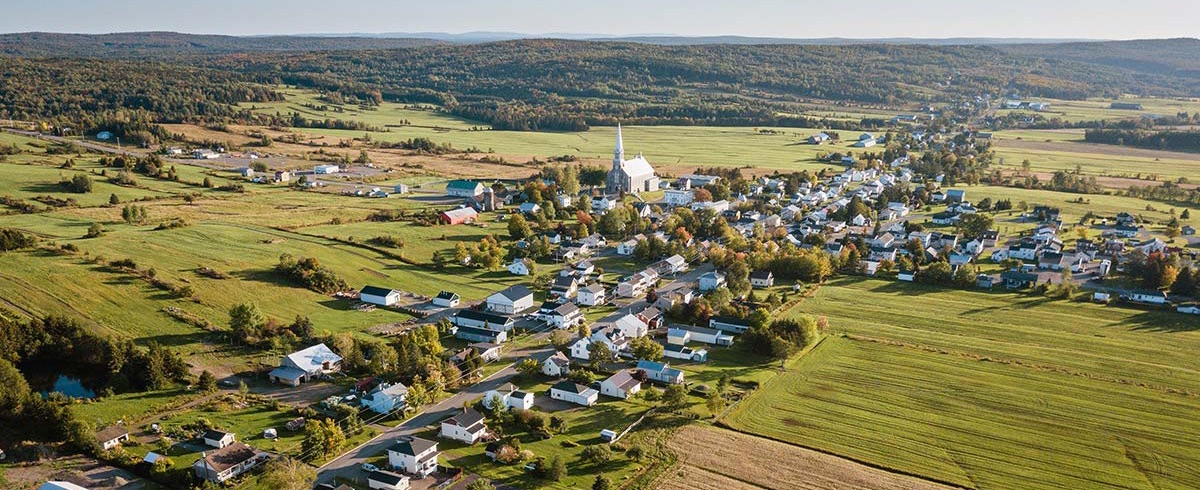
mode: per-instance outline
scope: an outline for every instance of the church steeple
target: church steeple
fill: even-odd
[[[616,143],[614,151],[614,168],[619,168],[624,160],[624,153],[622,133],[620,124],[618,124],[616,139]]]

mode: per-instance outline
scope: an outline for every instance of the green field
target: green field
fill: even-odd
[[[1180,112],[1196,113],[1200,111],[1200,100],[1141,97],[1122,97],[1119,101],[1125,103],[1134,103],[1143,105],[1142,111],[1111,109],[1112,99],[1095,98],[1084,100],[1065,100],[1040,98],[1022,99],[1032,102],[1047,102],[1052,105],[1048,111],[1038,112],[1022,109],[1016,110],[1002,109],[996,112],[1001,116],[1008,113],[1037,114],[1049,119],[1055,117],[1071,122],[1103,120],[1117,120],[1144,117],[1150,115],[1174,115]]]
[[[886,467],[972,488],[1193,488],[1200,480],[1200,441],[1182,435],[1200,430],[1195,414],[1200,407],[1200,373],[1192,368],[1195,349],[1200,345],[1200,330],[1192,317],[1057,301],[1017,294],[937,290],[916,285],[846,278],[833,281],[811,299],[798,304],[797,312],[826,316],[836,335],[789,367],[789,371],[771,381],[723,421],[734,428],[832,452]]]

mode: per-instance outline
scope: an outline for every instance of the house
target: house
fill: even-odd
[[[486,362],[491,362],[498,361],[501,356],[502,346],[498,344],[483,342],[477,342],[469,345],[468,347],[477,354],[480,358]]]
[[[202,436],[203,442],[208,446],[218,448],[223,448],[228,446],[235,442],[235,434],[231,432],[227,432],[211,429],[204,432]]]
[[[193,465],[193,472],[197,478],[217,483],[222,483],[243,474],[271,458],[268,454],[257,450],[241,442],[235,442],[227,446],[213,451],[203,451],[201,457]]]
[[[505,332],[511,330],[515,323],[514,319],[508,316],[482,311],[466,309],[459,311],[449,319],[453,325],[460,327],[479,328],[501,332]]]
[[[303,382],[307,382],[321,375],[340,371],[342,358],[322,343],[304,349],[285,356],[278,367],[269,373],[269,378],[274,382],[297,386]]]
[[[637,364],[637,369],[645,371],[649,379],[655,381],[670,384],[682,384],[684,381],[684,375],[682,371],[676,369],[670,368],[667,363],[643,360],[639,360]]]
[[[436,471],[438,464],[438,451],[436,442],[414,436],[404,436],[399,438],[387,449],[389,465],[394,469],[423,478]]]
[[[691,303],[695,296],[695,292],[690,288],[678,288],[673,290],[658,293],[658,298],[655,303],[655,306],[664,310],[668,310],[676,305],[685,305]]]
[[[772,287],[774,283],[774,277],[772,271],[753,271],[749,276],[752,287],[757,288],[765,288]]]
[[[472,327],[458,326],[455,333],[456,338],[472,342],[504,343],[507,339],[507,331],[501,330],[494,330]]]
[[[622,370],[601,382],[600,387],[600,393],[609,396],[625,399],[641,390],[641,382],[634,378],[629,370]]]
[[[659,276],[653,269],[649,269],[634,274],[617,284],[617,295],[621,297],[631,298],[643,296],[648,290],[657,284]]]
[[[676,254],[653,264],[649,267],[656,271],[660,275],[676,274],[684,271],[687,267],[687,262],[685,258],[680,255]]]
[[[440,431],[440,437],[454,440],[469,444],[473,444],[486,435],[487,429],[483,415],[479,412],[471,408],[463,408],[459,413],[441,422]]]
[[[689,206],[694,200],[694,190],[667,189],[664,193],[663,199],[665,204],[669,206]]]
[[[198,159],[216,159],[221,157],[221,153],[208,149],[197,149],[193,151],[193,158]]]
[[[110,426],[97,431],[96,436],[97,440],[103,450],[111,450],[130,440],[129,432],[124,427],[116,426]]]
[[[460,296],[455,293],[447,291],[441,291],[432,299],[432,304],[439,307],[448,308],[458,307],[460,301]]]
[[[549,377],[563,377],[570,373],[570,362],[566,355],[556,350],[553,354],[542,360],[541,364],[542,368],[541,370],[543,374]]]
[[[1124,238],[1132,238],[1137,236],[1140,230],[1140,227],[1133,225],[1128,225],[1122,224],[1116,226],[1113,231],[1116,236]]]
[[[533,294],[525,285],[514,285],[504,290],[487,297],[486,302],[487,310],[504,314],[516,314],[533,308]]]
[[[584,320],[583,312],[573,303],[563,303],[555,308],[544,316],[546,323],[557,328],[568,328],[581,324]]]
[[[473,198],[484,194],[484,186],[480,183],[468,180],[452,180],[447,184],[446,191],[447,196],[454,197]]]
[[[652,305],[647,305],[644,307],[640,308],[640,311],[633,311],[639,307],[635,307],[630,310],[636,317],[652,329],[657,328],[661,325],[663,317],[663,311]]]
[[[373,490],[407,490],[410,486],[410,482],[408,477],[391,472],[381,470],[371,471],[368,477],[368,487]]]
[[[1008,289],[1024,289],[1033,286],[1038,280],[1039,276],[1036,274],[1017,271],[1005,271],[1001,273],[1001,280]]]
[[[564,380],[553,385],[550,389],[550,395],[552,399],[564,401],[584,406],[591,406],[595,404],[598,398],[599,392],[596,390],[569,380]]]
[[[337,165],[333,165],[318,165],[314,167],[314,174],[322,175],[323,174],[335,174],[340,172],[340,167]]]
[[[526,202],[519,205],[518,210],[523,214],[528,214],[532,215],[540,213],[543,208],[538,204],[530,202]]]
[[[705,292],[714,290],[724,286],[726,283],[726,279],[725,274],[718,271],[711,271],[703,274],[699,277],[699,287],[700,291]]]
[[[475,222],[478,217],[478,213],[474,208],[468,207],[464,207],[446,211],[439,214],[439,219],[443,224],[450,225],[454,225]]]
[[[681,360],[700,362],[706,362],[707,358],[707,350],[702,348],[698,349],[694,349],[686,346],[668,344],[664,346],[663,357]]]
[[[945,200],[949,202],[956,203],[961,203],[965,202],[965,190],[957,189],[949,189],[945,191]]]
[[[613,353],[619,352],[626,347],[628,340],[615,325],[608,325],[608,326],[595,330],[590,337],[584,337],[577,340],[570,346],[570,355],[575,358],[589,361],[592,348],[592,344],[597,342],[605,344]]]
[[[725,346],[733,345],[734,336],[717,329],[686,325],[674,325],[668,329],[667,340],[667,344],[678,345],[685,345],[689,342],[699,342],[712,345]]]
[[[1155,290],[1138,290],[1127,293],[1124,297],[1127,301],[1144,304],[1153,305],[1164,305],[1169,304],[1166,294],[1164,292]]]
[[[380,414],[387,414],[405,406],[408,389],[404,384],[398,382],[391,384],[385,382],[380,384],[369,392],[363,395],[360,401],[362,406]]]
[[[645,336],[648,332],[649,327],[647,322],[632,314],[625,314],[612,323],[623,336],[630,339]]]
[[[594,306],[602,304],[605,302],[605,290],[602,284],[596,283],[583,288],[578,289],[576,300],[578,304],[585,306]]]
[[[399,302],[400,294],[397,290],[367,285],[360,291],[359,300],[365,303],[381,306],[392,306]]]
[[[519,257],[514,259],[512,263],[508,267],[509,272],[514,275],[526,276],[532,273],[533,267],[533,262],[526,258]]]
[[[503,387],[488,391],[481,400],[484,407],[490,410],[498,403],[510,409],[527,410],[533,408],[534,398],[534,393],[522,391],[510,383]]]
[[[749,320],[727,316],[718,316],[710,318],[709,327],[715,329],[736,334],[742,334],[750,328]]]
[[[578,291],[579,282],[576,278],[570,275],[558,275],[552,282],[549,294],[552,299],[562,302],[568,301],[575,296]]]

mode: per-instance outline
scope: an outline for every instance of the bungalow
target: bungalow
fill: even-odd
[[[451,197],[461,197],[472,198],[484,194],[484,186],[480,183],[468,180],[452,180],[447,185],[446,190],[446,194]]]
[[[460,302],[460,296],[456,293],[445,291],[441,291],[432,299],[432,304],[439,307],[448,308],[452,308],[457,307]]]
[[[726,279],[725,274],[718,271],[711,271],[701,275],[699,278],[699,287],[700,291],[705,292],[714,290],[724,286],[726,283]]]
[[[408,389],[404,384],[398,382],[393,384],[386,383],[382,383],[366,394],[362,396],[360,402],[362,406],[375,412],[381,414],[389,413],[405,406]]]
[[[342,358],[322,343],[307,348],[290,354],[282,359],[280,365],[269,373],[269,378],[274,382],[297,386],[302,383],[325,374],[340,371]]]
[[[551,377],[563,377],[570,373],[570,362],[566,355],[556,350],[552,355],[546,357],[541,363],[542,368],[541,370],[544,375]]]
[[[915,278],[915,271],[902,271],[904,270],[898,272],[897,276],[897,280],[905,282],[914,282]]]
[[[744,319],[727,316],[718,316],[710,318],[709,327],[715,329],[736,334],[740,334],[746,332],[750,327],[749,321]]]
[[[130,440],[129,431],[123,427],[117,426],[109,426],[99,430],[96,434],[97,440],[103,450],[111,450]]]
[[[1200,305],[1181,305],[1176,308],[1177,312],[1181,313],[1188,314],[1200,315]]]
[[[197,478],[216,483],[223,483],[248,471],[270,459],[270,455],[240,442],[236,442],[214,451],[208,451],[202,452],[202,457],[193,464],[193,472]]]
[[[510,383],[503,387],[487,391],[482,400],[483,406],[490,410],[498,403],[510,409],[525,410],[532,409],[534,401],[534,393],[522,391]]]
[[[461,412],[441,422],[440,431],[440,437],[455,440],[472,445],[487,434],[487,428],[482,414],[471,408],[462,408]]]
[[[37,490],[89,490],[84,487],[78,485],[67,481],[55,481],[51,480],[44,483],[37,488]]]
[[[576,300],[578,304],[585,306],[594,306],[602,304],[605,302],[605,290],[602,284],[596,283],[580,289],[578,291]]]
[[[720,330],[696,326],[686,325],[674,325],[668,329],[667,340],[667,344],[680,345],[685,345],[691,341],[704,343],[712,345],[727,346],[732,345],[734,338],[733,336]]]
[[[684,381],[684,375],[682,371],[676,369],[670,368],[667,363],[643,360],[639,360],[637,364],[637,369],[645,371],[649,379],[655,381],[670,384],[682,384]]]
[[[413,436],[404,436],[397,439],[395,443],[387,449],[389,466],[395,469],[424,478],[436,471],[438,464],[438,451],[436,442]]]
[[[944,211],[933,214],[931,218],[931,223],[938,225],[953,225],[962,219],[959,214],[949,211]]]
[[[486,302],[487,310],[504,314],[516,314],[533,308],[533,294],[525,285],[514,285],[504,290],[487,297]]]
[[[468,347],[483,360],[486,362],[491,362],[498,361],[501,356],[502,346],[499,344],[484,342],[476,342],[469,345]]]
[[[460,327],[478,328],[501,332],[505,332],[511,330],[515,323],[514,319],[508,316],[482,311],[466,309],[459,311],[449,319],[453,325]]]
[[[678,345],[665,345],[663,353],[664,357],[688,361],[702,362],[706,362],[707,358],[707,350],[702,348],[698,349],[694,349],[689,347]]]
[[[397,290],[367,285],[360,291],[359,300],[365,303],[381,306],[392,306],[399,302],[400,294]]]
[[[556,328],[569,328],[583,323],[584,319],[583,312],[573,303],[563,303],[548,313],[543,316],[547,324]]]
[[[226,432],[213,429],[205,431],[202,436],[203,442],[208,446],[218,448],[223,448],[235,443],[235,434],[231,432]]]
[[[1033,286],[1037,282],[1039,277],[1037,274],[1015,271],[1005,271],[1001,273],[1001,281],[1010,289],[1024,289]]]
[[[569,380],[564,380],[553,385],[550,389],[550,395],[552,399],[564,401],[584,406],[591,406],[595,404],[598,398],[599,392],[596,390]]]
[[[455,337],[464,340],[473,342],[504,343],[507,339],[507,332],[502,330],[500,331],[474,327],[458,326],[455,333]]]
[[[622,370],[601,382],[600,387],[600,393],[605,395],[623,399],[635,394],[641,389],[641,382],[634,378],[629,370]]]
[[[774,283],[774,277],[772,271],[753,271],[749,276],[751,286],[755,288],[765,288],[772,287]]]
[[[507,269],[512,275],[526,276],[531,274],[534,268],[533,262],[526,258],[519,257],[514,259]]]
[[[467,207],[445,211],[439,214],[439,219],[443,224],[454,225],[474,222],[478,217],[478,213],[474,208]]]
[[[368,477],[368,487],[373,490],[406,490],[410,488],[410,481],[408,477],[391,472],[381,470],[371,471]]]
[[[1139,226],[1133,225],[1118,225],[1113,230],[1115,235],[1124,238],[1132,238],[1137,236],[1140,230]]]

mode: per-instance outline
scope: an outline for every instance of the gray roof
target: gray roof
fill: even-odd
[[[407,455],[414,456],[436,446],[436,442],[414,436],[405,436],[397,439],[395,443],[388,448],[388,451],[396,452]]]
[[[336,354],[324,344],[321,343],[296,352],[288,355],[287,357],[294,365],[303,370],[309,372],[321,368],[325,362],[339,362],[343,359]]]
[[[515,285],[494,294],[502,296],[510,300],[515,301],[528,296],[532,295],[531,289],[524,285]]]

